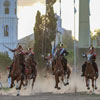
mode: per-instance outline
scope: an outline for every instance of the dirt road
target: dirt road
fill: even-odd
[[[78,93],[74,94],[76,93],[72,93],[68,94],[70,93],[66,94],[58,94],[46,93],[42,93],[40,94],[33,95],[27,96],[22,96],[16,97],[18,96],[7,96],[9,95],[4,96],[0,95],[0,100],[100,100],[100,95],[99,95],[93,94],[95,95],[91,94],[82,93]]]

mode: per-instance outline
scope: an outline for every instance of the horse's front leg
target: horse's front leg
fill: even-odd
[[[36,74],[34,78],[33,76],[32,87],[33,90],[34,83],[36,79]]]
[[[69,79],[71,74],[70,70],[67,74],[67,85],[69,85]]]
[[[55,88],[57,88],[59,90],[62,88],[58,87],[59,79],[58,75],[55,75],[55,83],[56,81]]]
[[[11,83],[10,88],[13,88],[14,84],[14,79],[15,78],[11,77]]]
[[[95,78],[94,83],[95,81],[95,89],[97,89],[96,80]]]
[[[86,79],[86,84],[88,91],[90,88],[90,82],[88,78],[86,76],[85,81]]]
[[[92,79],[92,83],[93,93],[95,92],[94,85],[94,79]]]

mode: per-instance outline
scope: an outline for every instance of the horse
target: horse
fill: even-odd
[[[22,53],[16,53],[16,54],[14,58],[13,65],[11,73],[11,84],[10,88],[13,88],[15,80],[17,83],[20,82],[20,85],[17,87],[16,88],[18,91],[17,96],[21,95],[19,93],[23,84],[24,77],[22,73],[22,66],[24,59],[24,54]]]
[[[59,79],[60,76],[61,78],[61,79],[64,85],[65,86],[69,84],[68,81],[66,84],[64,81],[64,75],[65,77],[64,73],[64,69],[61,61],[62,59],[62,57],[60,56],[56,58],[52,63],[52,67],[53,73],[55,76],[55,83],[56,81],[55,88],[57,88],[59,90],[62,88],[58,87],[58,83],[60,82]],[[67,78],[69,79],[71,73],[71,69],[69,65],[68,67],[66,66],[68,70],[67,73],[68,74]]]
[[[90,87],[90,79],[92,82],[92,84],[93,94],[96,89],[97,89],[96,82],[97,77],[96,76],[95,69],[94,69],[91,59],[92,61],[91,57],[92,59],[92,55],[88,54],[86,56],[87,60],[86,58],[86,67],[84,75],[85,76],[86,86],[89,91]]]
[[[26,86],[28,84],[28,80],[33,79],[32,84],[32,88],[33,90],[34,83],[36,79],[37,73],[36,61],[34,59],[34,54],[33,53],[29,53],[27,56],[25,63],[26,67],[25,71],[26,79]]]

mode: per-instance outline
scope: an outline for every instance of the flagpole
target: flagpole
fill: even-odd
[[[76,11],[75,4],[75,0],[74,1],[74,67],[75,69],[74,70],[76,74],[76,65],[77,67],[76,62],[76,41],[75,37],[76,35],[75,30],[76,32],[75,27],[76,29],[75,24],[75,15]]]
[[[61,28],[62,30],[62,26],[61,13],[61,0],[59,0],[60,6],[60,41],[62,44],[62,31]]]

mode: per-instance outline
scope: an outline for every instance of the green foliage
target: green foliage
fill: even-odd
[[[65,32],[62,38],[63,38],[62,41],[63,39],[62,43],[63,42],[65,48],[67,48],[69,50],[73,50],[74,44],[73,46],[73,41],[72,37]]]
[[[66,57],[68,61],[68,63],[72,65],[74,60],[74,57],[73,46],[74,48],[72,36],[70,35],[71,33],[71,31],[67,32],[68,31],[65,31],[62,38],[64,39],[62,39],[63,41],[62,40],[64,47],[69,53],[70,54]]]
[[[41,14],[38,10],[36,17],[36,21],[34,29],[35,41],[34,49],[36,56],[36,57],[39,61],[40,63],[41,61],[41,55],[44,54],[45,56],[49,53],[51,52],[52,47],[51,42],[54,41],[56,35],[57,19],[56,19],[53,7],[53,4],[57,1],[55,0],[48,0],[47,6],[46,6],[48,10],[47,11],[46,15],[42,15],[41,17]]]
[[[98,36],[100,36],[100,29],[96,29],[93,31],[97,33],[95,34]]]
[[[69,55],[66,57],[68,61],[68,64],[73,65],[74,59],[74,54],[73,50],[69,50],[68,53],[69,51]]]
[[[46,39],[47,43],[46,41],[46,54],[50,53],[52,48],[51,43],[51,42],[55,40],[56,34],[57,29],[56,31],[57,27],[57,19],[54,12],[53,6],[56,1],[57,0],[48,0],[47,9],[46,18],[49,20],[47,24],[46,22],[46,37],[47,35]]]
[[[6,71],[6,67],[11,65],[12,61],[9,57],[8,54],[0,53],[0,70]]]
[[[35,42],[34,49],[36,56],[37,59],[40,55],[41,53],[42,55],[42,43],[43,33],[40,26],[42,23],[41,13],[38,11],[37,10],[36,21],[34,29]]]

